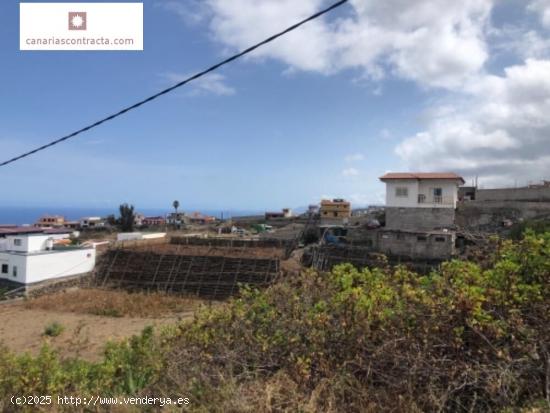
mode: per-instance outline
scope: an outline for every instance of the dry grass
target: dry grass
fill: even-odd
[[[158,293],[129,292],[118,290],[86,289],[75,289],[42,296],[28,300],[24,306],[29,309],[97,315],[115,317],[136,317],[145,318],[149,317],[156,318],[166,316],[171,316],[195,311],[205,300]]]

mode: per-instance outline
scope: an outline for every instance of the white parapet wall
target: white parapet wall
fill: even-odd
[[[154,239],[158,239],[166,237],[166,233],[149,233],[133,232],[131,233],[121,233],[117,234],[117,241],[128,241],[139,240]]]

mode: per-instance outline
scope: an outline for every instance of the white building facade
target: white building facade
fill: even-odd
[[[388,173],[380,178],[386,185],[386,207],[413,208],[456,208],[456,204],[458,200],[458,187],[465,182],[461,177],[453,173]]]
[[[386,185],[386,206],[385,210],[386,222],[386,229],[395,230],[418,231],[451,230],[455,228],[455,211],[458,198],[458,187],[465,182],[463,178],[453,173],[388,173],[380,178]]]
[[[49,234],[41,232],[28,233],[13,233],[0,239],[0,280],[21,284],[32,284],[48,280],[68,277],[91,272],[95,266],[96,254],[95,248],[91,247],[86,248],[67,246],[56,246],[56,240],[68,238],[69,234]]]

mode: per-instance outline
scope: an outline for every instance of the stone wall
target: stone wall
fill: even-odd
[[[427,231],[445,228],[453,228],[455,224],[455,210],[451,208],[406,208],[388,207],[386,210],[386,229],[394,230],[417,231]]]
[[[477,189],[476,194],[476,201],[523,201],[546,202],[550,202],[550,187],[543,187],[539,188],[513,188],[491,189]]]
[[[459,228],[480,231],[498,232],[503,226],[503,221],[510,221],[514,224],[523,220],[541,218],[550,218],[550,202],[530,202],[508,201],[480,201],[476,200],[457,204],[456,223]]]
[[[426,259],[443,260],[451,258],[455,252],[455,234],[451,232],[444,234],[416,233],[412,232],[392,231],[385,230],[380,232],[378,249],[383,253],[389,256],[393,256],[404,257],[412,259]]]

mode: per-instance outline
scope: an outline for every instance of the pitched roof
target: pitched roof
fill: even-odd
[[[450,172],[431,172],[427,173],[421,172],[413,172],[409,173],[387,173],[378,179],[383,180],[402,179],[413,179],[417,180],[424,179],[442,179],[459,180],[463,183],[465,183],[464,179],[460,176],[454,173]]]

